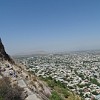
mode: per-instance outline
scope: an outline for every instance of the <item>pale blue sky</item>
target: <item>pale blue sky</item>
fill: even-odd
[[[63,51],[68,51],[94,49],[100,49],[100,0],[0,0],[0,35],[8,53],[12,55],[14,54],[38,51],[44,51],[51,52],[58,51],[56,52]]]

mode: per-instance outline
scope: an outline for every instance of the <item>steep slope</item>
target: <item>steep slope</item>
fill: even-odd
[[[3,60],[9,61],[11,64],[14,64],[14,62],[11,58],[6,52],[3,44],[1,38],[0,39],[0,60],[4,61]]]

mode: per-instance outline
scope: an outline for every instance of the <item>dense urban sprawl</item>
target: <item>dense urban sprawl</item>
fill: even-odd
[[[36,75],[40,77],[46,78],[47,77],[51,77],[57,81],[59,81],[65,84],[68,88],[70,90],[75,93],[79,95],[86,100],[95,100],[93,99],[99,100],[100,98],[100,53],[98,52],[75,52],[77,53],[60,54],[56,54],[38,55],[36,57],[36,55],[28,57],[23,57],[18,59],[19,62],[24,64],[26,66],[27,70],[32,72]]]

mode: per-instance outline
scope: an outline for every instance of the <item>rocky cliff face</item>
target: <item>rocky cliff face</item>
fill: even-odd
[[[0,60],[4,61],[2,60],[4,60],[8,61],[13,64],[14,64],[14,62],[11,58],[6,52],[3,44],[1,38],[0,39]]]

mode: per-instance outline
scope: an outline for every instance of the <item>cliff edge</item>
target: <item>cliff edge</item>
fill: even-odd
[[[14,62],[10,56],[6,53],[5,48],[2,42],[1,37],[0,39],[0,60],[3,60],[1,61],[5,60],[11,63],[12,64],[14,64]]]

